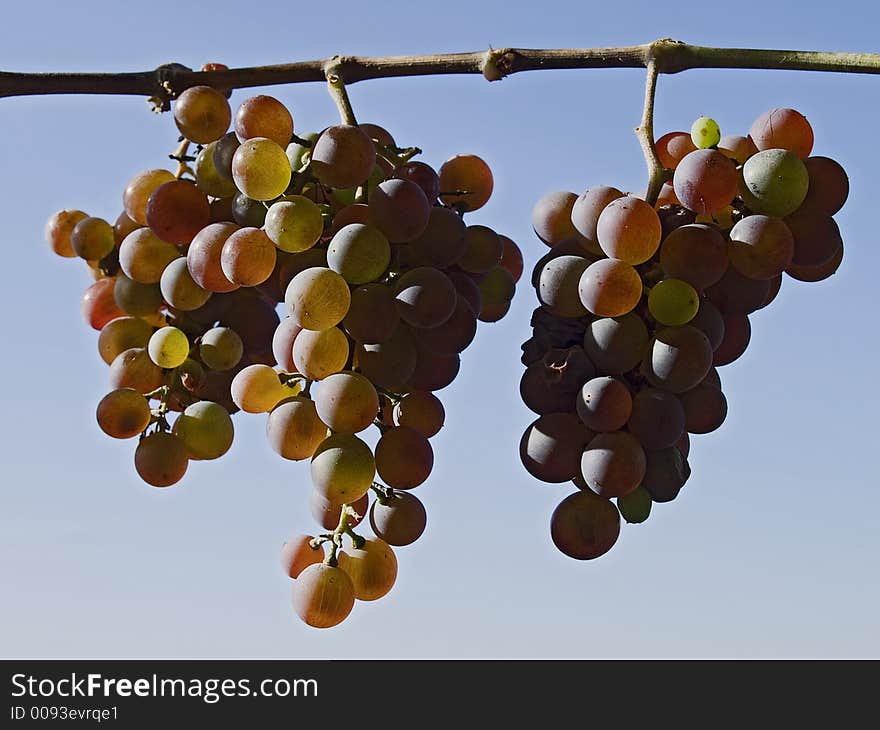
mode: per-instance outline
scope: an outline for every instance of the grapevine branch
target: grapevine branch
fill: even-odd
[[[521,71],[538,70],[604,68],[646,68],[653,60],[658,73],[671,74],[695,68],[802,70],[851,73],[880,74],[880,54],[703,47],[663,38],[648,44],[633,46],[578,49],[526,49],[508,48],[468,53],[385,57],[335,56],[329,59],[205,72],[194,71],[179,63],[165,64],[152,71],[128,73],[38,73],[0,72],[0,97],[55,94],[100,94],[137,95],[170,100],[192,86],[209,85],[221,89],[231,89],[305,82],[325,82],[330,68],[348,85],[367,79],[446,74],[480,74],[492,82]]]
[[[640,126],[635,130],[643,152],[649,175],[649,180],[645,196],[646,202],[653,206],[656,201],[666,177],[666,173],[657,153],[653,133],[653,122],[654,104],[658,71],[655,60],[651,59],[647,64],[644,106]]]

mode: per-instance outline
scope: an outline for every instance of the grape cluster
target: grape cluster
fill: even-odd
[[[131,179],[123,193],[123,211],[114,223],[73,209],[56,213],[47,224],[47,238],[56,254],[85,259],[95,280],[82,299],[82,313],[98,335],[98,352],[109,367],[110,391],[97,406],[97,424],[111,438],[139,438],[133,459],[138,475],[151,486],[168,487],[182,479],[191,461],[220,458],[232,446],[234,412],[267,413],[267,442],[285,460],[310,460],[313,488],[309,508],[324,533],[294,537],[284,544],[281,560],[285,573],[294,579],[293,604],[300,617],[312,627],[332,627],[349,615],[355,600],[374,600],[388,593],[396,579],[397,563],[392,547],[412,544],[426,528],[426,508],[410,491],[427,480],[435,459],[429,439],[443,427],[445,411],[435,392],[451,384],[460,369],[460,355],[475,337],[478,320],[491,323],[506,315],[523,267],[517,244],[484,225],[465,225],[463,215],[484,206],[493,191],[493,175],[477,155],[455,155],[438,169],[412,159],[418,148],[399,148],[387,130],[372,124],[330,126],[319,134],[295,135],[291,113],[277,98],[261,95],[246,99],[233,114],[225,93],[204,85],[182,92],[172,108],[183,143],[178,172],[150,168]],[[375,537],[364,538],[353,531],[367,514]],[[380,431],[374,446],[368,444],[364,432],[373,425]],[[186,156],[187,142],[198,145],[196,156]]]
[[[757,118],[747,136],[722,136],[715,120],[700,117],[689,132],[671,132],[658,139],[654,148],[671,181],[664,183],[655,205],[609,186],[593,186],[581,195],[554,191],[537,202],[531,218],[536,233],[551,249],[536,265],[531,279],[541,305],[532,316],[533,336],[522,346],[525,369],[520,387],[523,402],[539,416],[524,432],[519,448],[524,467],[537,479],[552,483],[572,482],[579,489],[559,503],[551,518],[551,538],[559,550],[576,559],[593,559],[610,550],[620,534],[620,515],[630,524],[647,520],[653,503],[673,500],[689,478],[689,434],[706,434],[721,427],[728,407],[717,369],[742,356],[752,333],[749,315],[766,306],[778,295],[784,274],[804,282],[820,281],[832,275],[841,263],[844,245],[833,217],[848,196],[848,179],[840,164],[826,157],[812,156],[813,132],[806,118],[795,110],[776,108]]]

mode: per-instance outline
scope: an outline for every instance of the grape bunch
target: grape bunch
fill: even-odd
[[[460,355],[475,338],[478,321],[495,322],[507,313],[523,265],[517,244],[484,225],[464,223],[464,215],[487,204],[494,182],[488,165],[476,155],[455,155],[437,170],[413,158],[418,148],[400,148],[384,128],[371,124],[337,124],[317,134],[295,135],[291,112],[278,99],[263,95],[247,98],[233,113],[226,94],[206,85],[188,89],[174,102],[173,113],[182,140],[177,172],[152,168],[134,176],[123,190],[123,210],[113,223],[77,210],[60,211],[47,222],[47,239],[57,255],[84,258],[94,279],[82,298],[82,314],[98,335],[98,352],[109,368],[110,392],[97,404],[97,424],[111,438],[136,439],[135,470],[148,485],[167,488],[181,480],[192,461],[217,459],[229,450],[234,438],[233,413],[267,413],[266,434],[271,448],[287,460],[310,460],[312,489],[308,507],[321,530],[289,539],[282,548],[282,568],[294,580],[293,607],[310,626],[325,628],[345,620],[356,600],[374,600],[386,594],[395,582],[398,564],[392,548],[413,543],[426,527],[426,510],[412,490],[428,480],[435,456],[429,440],[444,426],[445,408],[435,393],[451,384],[460,369]],[[353,531],[366,516],[375,536],[364,538]],[[376,426],[378,438],[369,444],[366,429]]]
[[[521,462],[533,477],[548,483],[573,482],[578,489],[558,504],[551,518],[551,538],[561,552],[576,559],[593,559],[607,552],[619,537],[621,516],[630,524],[646,521],[654,503],[673,501],[690,476],[689,435],[711,433],[724,423],[728,407],[717,368],[737,360],[747,348],[752,330],[749,316],[774,301],[784,276],[810,283],[831,277],[843,260],[842,236],[833,218],[848,197],[848,177],[835,160],[812,155],[813,131],[805,117],[795,110],[776,108],[755,120],[747,136],[721,136],[718,124],[710,118],[698,118],[690,131],[665,134],[654,147],[667,176],[655,205],[609,186],[592,186],[581,195],[554,191],[537,201],[531,220],[537,236],[552,249],[537,263],[531,279],[540,303],[532,318],[533,336],[523,344],[521,398],[539,417],[525,429],[520,445]]]

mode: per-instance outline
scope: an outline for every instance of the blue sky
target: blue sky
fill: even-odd
[[[138,97],[39,97],[0,99],[0,188],[6,275],[0,289],[4,318],[0,380],[5,385],[0,433],[0,654],[7,657],[424,657],[875,656],[880,653],[876,455],[878,430],[876,272],[880,267],[876,221],[878,77],[792,72],[699,70],[660,79],[656,111],[658,135],[710,114],[726,133],[745,133],[754,117],[774,106],[792,106],[808,116],[816,133],[815,152],[841,160],[851,177],[851,198],[838,218],[847,249],[843,267],[830,281],[809,285],[787,280],[775,304],[753,317],[753,340],[744,358],[720,371],[731,410],[722,430],[692,440],[692,477],[677,501],[656,507],[647,524],[625,527],[615,548],[600,560],[582,563],[563,557],[549,542],[549,514],[571,488],[535,482],[519,465],[519,435],[533,417],[518,400],[519,345],[528,335],[535,295],[524,278],[510,313],[501,323],[481,326],[454,385],[439,393],[447,408],[447,425],[434,441],[435,470],[417,493],[429,510],[428,531],[416,545],[396,550],[401,568],[396,588],[379,602],[358,605],[346,623],[331,631],[309,629],[294,616],[276,554],[286,535],[313,529],[307,512],[308,466],[280,460],[264,440],[265,416],[236,416],[236,444],[218,462],[194,463],[182,484],[160,491],[139,483],[132,465],[133,444],[104,438],[94,422],[94,407],[107,388],[106,367],[96,353],[96,335],[79,316],[79,297],[90,281],[83,265],[52,256],[42,239],[45,218],[65,206],[115,219],[126,180],[142,169],[163,165],[177,135],[170,115],[155,116]],[[6,9],[0,31],[0,70],[135,71],[175,60],[196,68],[208,60],[239,66],[321,58],[336,53],[384,55],[479,50],[490,46],[577,47],[635,44],[667,36],[705,45],[875,52],[880,9],[867,2],[808,3],[746,2],[717,11],[652,3],[511,2],[364,3],[211,3],[155,0],[147,5],[115,2],[31,2]],[[495,196],[471,221],[493,226],[521,244],[528,269],[546,249],[529,230],[530,208],[543,192],[605,184],[636,191],[646,179],[633,129],[641,111],[643,73],[636,69],[525,73],[491,85],[478,77],[371,80],[350,88],[358,118],[386,126],[401,143],[419,145],[432,165],[462,151],[480,154],[495,170]],[[320,84],[268,89],[290,106],[300,134],[335,121],[335,107]]]

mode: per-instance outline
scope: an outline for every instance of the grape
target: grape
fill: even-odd
[[[122,316],[110,321],[101,329],[98,340],[98,351],[105,363],[109,365],[119,353],[131,348],[145,348],[153,332],[153,327],[145,321],[139,318],[127,316]]]
[[[631,311],[638,303],[642,294],[642,281],[637,271],[631,266],[621,261],[612,259],[601,259],[589,265],[584,271],[580,279],[578,290],[581,302],[589,312],[602,317],[619,317]]]
[[[655,149],[659,159],[663,167],[670,170],[675,170],[681,160],[688,154],[696,150],[696,147],[690,134],[683,132],[670,132],[659,138],[655,143]]]
[[[284,149],[271,139],[259,137],[245,140],[234,153],[232,164],[233,179],[239,190],[251,199],[262,201],[271,200],[283,194],[291,181],[291,171],[290,164]]]
[[[321,380],[334,373],[338,372],[344,368],[349,356],[349,347],[347,338],[341,330],[336,327],[332,327],[321,331],[305,330],[299,333],[293,344],[292,353],[296,370],[311,380]]]
[[[571,220],[574,228],[579,235],[579,242],[581,246],[594,255],[604,255],[599,244],[597,228],[599,219],[604,209],[612,202],[617,199],[622,198],[624,194],[616,188],[605,186],[595,186],[588,189],[576,199],[571,210]]]
[[[560,317],[577,318],[587,315],[587,310],[582,301],[579,292],[579,284],[585,272],[590,265],[590,260],[579,256],[564,255],[552,259],[545,264],[541,272],[537,288],[538,297],[542,304],[553,314]]]
[[[592,490],[601,497],[619,497],[636,489],[641,482],[645,472],[645,453],[638,441],[630,434],[619,431],[598,434],[589,442],[581,458],[581,475]]]
[[[373,170],[376,158],[374,144],[367,134],[357,126],[347,125],[337,125],[326,128],[313,146],[311,153],[311,171],[321,183],[336,188],[350,188],[355,187],[366,181]]]
[[[464,154],[455,156],[444,162],[439,171],[440,200],[445,206],[465,212],[476,210],[484,206],[492,194],[494,183],[490,167],[477,155]]]
[[[296,274],[313,267],[327,268],[326,253],[326,249],[314,247],[305,251],[285,256],[282,259],[278,274],[278,281],[281,291],[285,291]]]
[[[198,309],[204,305],[213,293],[199,286],[192,277],[186,258],[178,258],[169,263],[161,275],[159,286],[162,297],[174,308],[183,311],[190,311]]]
[[[148,352],[153,362],[160,367],[166,369],[176,368],[184,362],[189,355],[190,346],[189,341],[185,333],[176,327],[167,326],[159,329],[151,336],[148,345]]]
[[[578,420],[578,417],[571,413],[551,413],[539,416],[525,431],[520,442],[520,458],[527,471],[536,478],[544,482],[559,483],[571,480],[580,471],[580,460],[586,446],[595,434]]]
[[[192,394],[198,390],[203,387],[207,376],[205,369],[198,361],[190,357],[185,360],[177,369],[174,375],[174,385],[176,390],[177,383]],[[172,399],[178,395],[182,398],[183,394],[179,391],[170,395]]]
[[[750,137],[746,137],[734,135],[722,136],[718,144],[718,149],[728,157],[741,165],[750,157],[759,151]]]
[[[301,574],[303,570],[311,565],[319,564],[323,562],[325,556],[323,547],[311,548],[312,537],[307,535],[296,535],[283,543],[280,558],[281,566],[285,575],[295,579]]]
[[[411,161],[399,166],[394,169],[392,177],[396,179],[406,180],[417,184],[422,190],[428,201],[432,207],[439,197],[440,187],[439,177],[436,171],[430,166],[422,162],[416,161]]]
[[[228,292],[238,289],[238,285],[228,280],[223,272],[221,261],[223,247],[226,241],[235,231],[239,230],[239,226],[234,223],[223,222],[210,224],[201,230],[192,241],[187,251],[187,267],[192,278],[196,284],[207,291],[219,293]]]
[[[849,181],[846,173],[839,163],[827,157],[809,157],[804,161],[809,175],[809,185],[807,193],[802,204],[803,209],[825,214],[831,216],[838,212],[843,206],[849,194]]]
[[[175,122],[182,135],[196,144],[206,144],[219,139],[228,129],[231,118],[231,111],[225,95],[210,86],[195,86],[184,90],[175,101],[173,110]]]
[[[165,268],[169,263],[181,255],[177,247],[170,243],[161,240],[148,228],[137,228],[126,236],[119,247],[119,260],[122,271],[132,280],[145,284],[153,284],[158,283]]]
[[[410,258],[415,265],[422,266],[444,267],[453,264],[461,258],[468,246],[465,224],[457,214],[445,208],[435,207],[430,210],[427,225],[423,232],[411,241],[409,248]]]
[[[199,348],[199,356],[201,360],[209,369],[223,371],[234,367],[240,362],[243,355],[244,347],[240,336],[233,330],[227,327],[214,327],[205,332],[201,337]]]
[[[388,240],[380,230],[372,225],[354,223],[344,227],[333,236],[327,251],[327,260],[329,268],[339,274],[350,284],[363,284],[379,279],[388,267],[391,255],[391,248]]]
[[[455,287],[458,294],[463,297],[475,314],[479,314],[482,308],[481,294],[478,286],[471,277],[463,272],[453,270],[445,272]]]
[[[490,323],[499,321],[507,314],[511,306],[511,301],[504,302],[484,303],[478,316],[479,321]]]
[[[503,244],[497,233],[490,228],[480,225],[474,225],[466,227],[465,238],[466,248],[458,259],[456,264],[464,271],[477,274],[484,273],[500,262],[503,252]]]
[[[212,156],[215,169],[219,176],[227,180],[232,181],[232,160],[235,152],[241,144],[233,130],[220,137],[214,144],[212,151]]]
[[[406,390],[419,390],[434,391],[443,389],[453,382],[460,369],[460,357],[458,353],[449,355],[436,354],[417,346],[416,350],[417,354],[415,369],[404,385]]]
[[[389,339],[377,344],[359,344],[356,349],[355,358],[358,370],[367,378],[380,387],[391,389],[397,389],[405,384],[415,372],[418,360],[418,355],[411,335],[406,325],[400,325]]]
[[[491,268],[485,275],[478,285],[483,306],[490,305],[497,305],[511,301],[515,293],[515,282],[512,275],[503,267],[498,265]]]
[[[687,432],[697,434],[704,434],[715,430],[721,426],[727,416],[727,401],[721,390],[708,384],[701,384],[680,396],[685,415]]]
[[[136,449],[134,458],[136,471],[143,480],[154,487],[166,487],[177,483],[184,475],[187,469],[189,460],[184,443],[176,436],[170,433],[158,431],[147,436],[140,441]]]
[[[109,322],[126,314],[118,305],[115,298],[115,280],[111,278],[106,278],[97,281],[86,289],[81,300],[81,311],[84,318],[93,329],[100,330]]]
[[[653,388],[647,388],[636,394],[632,402],[632,411],[627,424],[628,431],[637,439],[644,449],[660,449],[674,445],[685,431],[685,415],[680,399],[673,394]]]
[[[724,318],[715,305],[709,299],[701,298],[699,304],[699,308],[696,315],[690,320],[689,324],[703,332],[709,341],[713,351],[717,350],[723,340],[725,332]]]
[[[673,446],[668,448],[646,452],[646,463],[645,476],[641,486],[647,490],[654,502],[669,502],[675,498],[688,479],[691,472],[687,461],[683,456],[679,449]]]
[[[556,547],[567,556],[580,560],[595,559],[610,550],[618,538],[620,530],[620,515],[613,503],[588,491],[579,491],[568,496],[556,507],[551,518],[551,537]]]
[[[354,502],[366,494],[373,482],[375,475],[375,462],[369,446],[357,437],[350,434],[335,433],[326,438],[317,448],[311,461],[311,476],[316,490],[330,501],[349,503]]]
[[[394,409],[394,417],[396,425],[411,428],[430,438],[437,434],[443,426],[445,419],[445,411],[441,401],[431,392],[415,390],[406,394],[396,405]]]
[[[174,180],[159,185],[149,197],[146,208],[146,220],[151,230],[161,239],[170,243],[180,245],[189,244],[200,230],[210,223],[211,212],[207,197],[191,182],[180,180]]]
[[[220,405],[209,401],[200,401],[188,406],[174,423],[173,432],[183,443],[190,459],[207,460],[217,459],[228,451],[233,442],[234,430],[232,420],[227,410]]]
[[[97,407],[96,416],[98,424],[104,433],[114,438],[121,439],[131,438],[140,434],[147,428],[151,420],[151,410],[148,402],[142,394],[131,388],[120,388],[112,391],[102,398]]]
[[[113,294],[116,304],[120,310],[126,314],[133,316],[145,317],[155,314],[162,304],[162,293],[159,286],[152,284],[141,284],[130,279],[123,274],[116,276]]]
[[[629,418],[632,408],[632,398],[629,390],[624,383],[611,377],[603,376],[589,380],[581,389],[577,396],[575,405],[578,417],[591,430],[597,432],[608,432],[615,431],[623,427]]]
[[[514,285],[521,278],[523,271],[523,260],[522,253],[516,243],[506,236],[500,235],[503,246],[503,250],[499,265],[510,273],[513,279]]]
[[[360,548],[347,548],[338,554],[339,566],[352,578],[356,599],[368,601],[376,600],[387,594],[393,586],[397,576],[397,560],[390,546],[379,538],[368,538]]]
[[[737,269],[731,266],[717,283],[706,289],[706,295],[722,314],[734,313],[745,314],[751,313],[761,307],[770,290],[770,280],[761,280],[751,279],[742,275]]]
[[[363,344],[375,344],[386,341],[392,336],[400,321],[400,316],[396,307],[393,292],[387,285],[376,283],[369,283],[351,290],[351,304],[342,324],[347,333],[356,341]]]
[[[703,149],[715,147],[720,143],[721,137],[719,126],[715,120],[707,117],[699,117],[693,124],[691,128],[691,139],[696,148]]]
[[[626,495],[617,498],[617,507],[621,515],[628,524],[638,524],[644,522],[649,517],[652,505],[652,501],[650,493],[644,487],[640,486],[635,490]]]
[[[285,391],[275,370],[267,365],[261,364],[253,364],[246,367],[236,374],[231,383],[231,397],[235,404],[244,411],[250,413],[262,413],[271,411],[285,396]]]
[[[740,220],[730,231],[729,255],[731,263],[739,272],[752,279],[770,279],[779,275],[791,263],[795,248],[795,241],[790,230],[781,219],[760,215],[751,215]]]
[[[258,95],[246,99],[238,108],[235,115],[234,126],[236,137],[242,142],[249,139],[261,137],[270,139],[280,146],[285,147],[290,143],[294,128],[292,116],[284,104],[273,97],[265,95]]]
[[[476,335],[477,323],[477,318],[467,301],[461,295],[457,295],[456,305],[452,315],[447,321],[436,327],[429,329],[417,329],[413,331],[413,336],[421,349],[433,353],[443,355],[451,355],[463,352],[471,343]]]
[[[819,266],[831,259],[842,244],[839,228],[832,217],[805,209],[801,209],[786,218],[785,222],[794,237],[794,249],[791,264],[810,267]]]
[[[433,450],[427,438],[414,429],[403,426],[397,426],[384,431],[376,446],[375,453],[376,469],[381,479],[388,485],[396,489],[408,490],[417,487],[427,479],[433,467]]]
[[[714,227],[702,224],[689,224],[677,228],[666,236],[660,250],[660,263],[669,276],[686,281],[699,291],[716,283],[724,274],[728,266],[727,246],[723,235]]]
[[[728,364],[739,358],[745,352],[750,340],[751,329],[748,317],[744,314],[726,314],[724,318],[724,335],[713,356],[713,365],[720,366]]]
[[[538,237],[551,248],[563,240],[577,236],[577,232],[572,222],[572,208],[579,197],[573,193],[560,191],[548,193],[538,200],[532,211],[531,218],[533,229]]]
[[[398,278],[394,286],[395,304],[401,319],[411,326],[425,328],[436,327],[447,321],[452,315],[456,307],[457,295],[454,285],[441,271],[430,267],[420,267],[409,271]]]
[[[291,195],[271,205],[265,217],[264,231],[280,250],[292,253],[300,252],[309,249],[317,243],[323,232],[323,219],[319,208],[310,200],[300,195]]]
[[[124,211],[130,219],[143,226],[147,225],[146,213],[148,201],[154,191],[162,184],[176,180],[175,176],[168,170],[160,169],[152,169],[140,173],[130,180],[124,191],[123,197]]]
[[[300,460],[311,458],[318,446],[327,436],[327,426],[319,419],[314,402],[306,397],[296,396],[277,405],[269,414],[266,427],[267,439],[272,449],[285,459]]]
[[[340,521],[343,504],[328,500],[316,491],[312,489],[309,499],[310,510],[313,517],[324,529],[335,530]],[[360,499],[349,505],[359,517],[354,517],[348,514],[347,519],[350,527],[356,527],[366,514],[369,506],[369,493],[363,495]]]
[[[71,247],[76,255],[88,261],[98,261],[108,255],[115,248],[115,240],[113,228],[105,219],[94,217],[85,217],[75,224],[71,232],[70,237]]]
[[[231,208],[233,221],[241,226],[254,227],[260,227],[264,225],[267,214],[267,209],[261,201],[251,199],[243,193],[239,193],[233,197]]]
[[[417,497],[407,492],[399,492],[386,499],[381,498],[374,501],[370,510],[370,524],[375,534],[389,544],[395,546],[403,546],[411,544],[423,534],[426,524],[427,516],[424,506]]]
[[[651,289],[648,299],[648,308],[650,313],[659,324],[669,326],[676,326],[686,324],[694,318],[700,306],[700,299],[694,288],[686,282],[679,279],[666,279],[659,282]]]
[[[841,264],[843,256],[843,246],[841,241],[835,253],[826,263],[816,266],[802,266],[793,264],[785,271],[788,275],[795,279],[806,282],[814,282],[823,280],[829,277],[835,273]]]
[[[54,253],[62,257],[71,258],[77,255],[72,246],[71,239],[71,234],[74,228],[79,222],[88,217],[86,213],[78,210],[63,210],[56,213],[50,218],[45,227],[45,237]]]
[[[221,268],[226,279],[241,286],[255,286],[264,282],[270,277],[274,270],[277,258],[275,245],[260,228],[241,228],[230,235],[226,240],[221,250]]]
[[[321,382],[315,401],[317,413],[321,420],[335,432],[353,434],[364,430],[376,419],[379,408],[379,401],[375,386],[365,377],[357,373],[347,371],[330,375]]]
[[[339,567],[333,567],[322,563],[309,566],[304,569],[294,583],[292,593],[293,607],[299,617],[308,625],[317,628],[328,628],[338,625],[351,613],[355,599],[354,586],[349,575]]]
[[[583,347],[589,357],[596,366],[598,372],[614,375],[619,375],[636,367],[641,359],[648,342],[648,332],[642,319],[633,312],[617,318],[602,318],[594,320],[587,325],[584,336]]]
[[[662,232],[659,218],[653,208],[644,201],[636,197],[626,196],[611,201],[603,210],[599,217],[597,228],[598,241],[602,249],[609,257],[621,260],[632,265],[642,263],[652,257],[659,246]]]
[[[305,329],[320,330],[335,326],[343,319],[349,308],[351,297],[348,285],[343,277],[330,269],[318,267],[311,267],[300,272],[291,281],[286,290],[285,300],[291,315],[295,322]]]
[[[740,191],[746,204],[753,212],[778,217],[788,216],[800,207],[806,196],[809,184],[809,176],[805,163],[794,154],[782,149],[767,149],[756,154],[747,160],[742,169],[742,186]]]
[[[355,223],[366,224],[371,223],[368,205],[361,203],[353,203],[339,210],[333,217],[331,231],[334,234],[347,225]]]
[[[770,288],[767,295],[759,308],[760,309],[766,308],[776,297],[781,289],[782,281],[782,274],[780,274],[769,280],[770,284]]]
[[[109,371],[109,382],[114,389],[131,388],[143,394],[149,393],[162,385],[164,380],[162,370],[152,362],[146,348],[129,348],[118,355],[111,364]]]
[[[377,143],[381,146],[394,148],[396,146],[394,139],[388,131],[379,125],[371,123],[362,123],[357,126],[368,135],[369,138]]]
[[[654,208],[658,210],[663,207],[670,205],[681,206],[681,202],[675,193],[674,188],[671,182],[665,182],[661,187]],[[639,195],[640,198],[644,199],[646,195]]]
[[[652,339],[650,349],[643,362],[644,371],[648,379],[654,386],[673,393],[681,393],[693,387],[703,379],[711,366],[713,354],[708,338],[699,330],[688,325],[677,327],[669,327],[659,330]]]
[[[719,150],[701,149],[690,153],[683,158],[676,168],[673,180],[674,191],[684,206],[700,214],[709,214],[717,212],[729,205],[737,193],[739,175],[734,163]]]
[[[689,435],[688,435],[687,431],[684,431],[680,439],[676,442],[675,446],[680,452],[682,456],[686,459],[689,453],[690,445]]]
[[[225,198],[229,199],[237,193],[235,186],[231,179],[231,173],[227,175],[221,174],[216,167],[214,151],[218,143],[216,141],[210,143],[199,152],[194,163],[194,171],[196,187],[205,194],[215,198]]]
[[[292,348],[296,338],[302,329],[292,318],[288,317],[281,321],[273,336],[272,347],[273,354],[277,363],[284,372],[295,372],[295,367],[292,355]]]
[[[781,108],[775,108],[761,115],[751,126],[749,136],[754,142],[758,150],[765,150],[777,148],[791,151],[802,159],[807,159],[812,148],[814,139],[812,128],[806,118],[801,114],[793,109]]]
[[[428,224],[431,206],[423,191],[416,183],[405,180],[391,179],[380,183],[371,193],[369,199],[369,211],[372,222],[390,240],[396,242],[406,242],[414,240],[424,233]]]
[[[557,412],[575,412],[575,398],[582,386],[596,374],[592,363],[580,347],[572,347],[565,349],[551,349],[538,361],[531,364],[523,374],[520,384],[520,395],[525,405],[531,410],[540,415]]]

